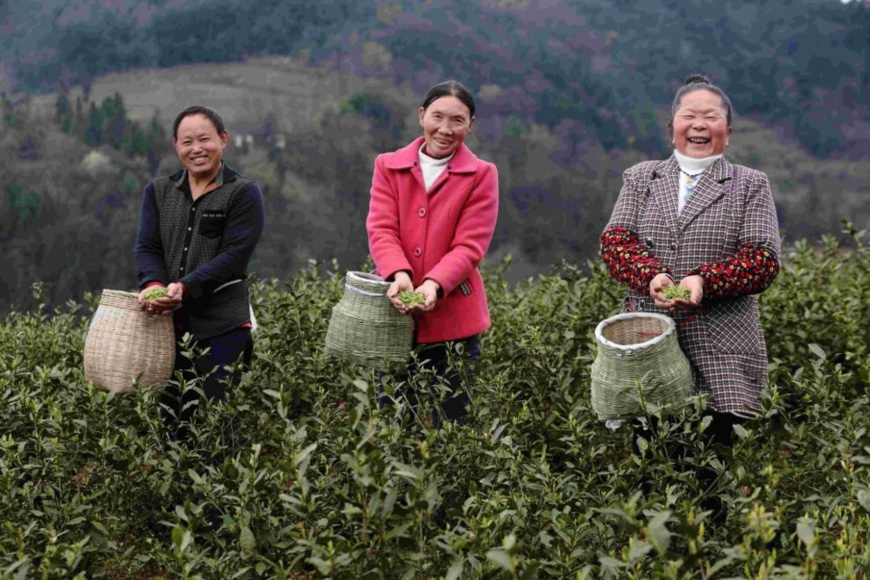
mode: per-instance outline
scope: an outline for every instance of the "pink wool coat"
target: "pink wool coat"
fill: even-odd
[[[481,160],[462,144],[427,194],[417,154],[424,140],[420,137],[404,148],[378,156],[375,162],[369,212],[366,223],[370,251],[379,275],[386,279],[403,270],[410,272],[415,288],[428,278],[439,283],[444,296],[437,300],[433,310],[416,316],[417,343],[429,343],[466,338],[488,329],[491,325],[486,296],[478,266],[488,248],[495,228],[498,208],[498,179],[496,167],[491,163]]]

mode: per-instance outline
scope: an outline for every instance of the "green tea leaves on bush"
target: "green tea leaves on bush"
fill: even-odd
[[[250,294],[260,322],[253,363],[221,404],[202,404],[191,430],[197,436],[183,444],[169,439],[161,420],[157,393],[146,391],[116,397],[86,385],[81,357],[92,304],[50,313],[43,308],[10,316],[0,324],[0,480],[5,500],[0,505],[0,568],[6,576],[148,578],[154,577],[399,578],[600,578],[795,577],[854,578],[870,568],[870,491],[869,487],[870,380],[870,262],[865,249],[816,248],[802,242],[783,252],[783,267],[775,283],[759,296],[759,309],[770,357],[770,385],[758,416],[736,428],[732,453],[720,456],[710,442],[712,425],[701,398],[676,415],[649,419],[642,439],[628,422],[613,432],[593,416],[588,388],[596,324],[618,311],[626,289],[613,282],[600,264],[562,266],[556,272],[510,285],[503,276],[506,262],[483,268],[493,326],[483,336],[467,424],[435,427],[432,412],[447,393],[431,373],[389,377],[324,357],[321,349],[331,310],[343,293],[342,268],[315,264],[288,281],[254,281]],[[729,508],[724,522],[714,522],[708,502],[716,496]],[[700,481],[697,465],[716,472],[714,480]],[[381,387],[395,404],[378,405]],[[201,378],[181,387],[201,390]]]

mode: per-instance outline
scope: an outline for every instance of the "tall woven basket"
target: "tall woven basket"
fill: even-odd
[[[680,348],[674,320],[664,315],[653,313],[631,313],[615,315],[601,322],[596,328],[597,356],[592,366],[591,399],[593,410],[601,420],[627,418],[643,414],[641,397],[649,404],[665,407],[681,405],[687,401],[693,384],[693,377],[690,363]]]
[[[386,294],[390,284],[377,275],[349,270],[346,276],[343,296],[333,308],[325,342],[325,352],[334,357],[374,368],[383,368],[398,364],[407,363],[412,345],[414,325],[412,317],[401,313],[393,306]]]
[[[175,341],[172,316],[148,316],[140,308],[136,294],[122,291],[104,290],[98,307],[90,324],[84,348],[84,363],[85,377],[97,387],[118,393],[133,392],[136,379],[141,387],[163,388],[171,376],[174,367]]]

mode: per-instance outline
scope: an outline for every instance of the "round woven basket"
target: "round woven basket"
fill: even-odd
[[[687,402],[693,383],[693,377],[690,363],[680,348],[673,319],[657,313],[630,313],[613,316],[599,323],[595,331],[597,346],[597,356],[592,366],[591,397],[593,411],[603,420],[634,417],[643,413],[641,396],[646,403],[662,407],[677,406]]]
[[[375,368],[382,368],[399,363],[407,363],[412,345],[414,325],[412,317],[399,312],[386,295],[390,284],[378,276],[362,272],[349,271],[346,276],[343,296],[333,308],[325,342],[325,352],[330,355],[348,361]]]
[[[148,316],[140,309],[137,294],[112,290],[103,290],[100,302],[90,324],[84,348],[84,369],[86,379],[97,387],[118,393],[132,392],[137,381],[140,387],[163,388],[171,376],[174,367],[175,343],[172,316]]]

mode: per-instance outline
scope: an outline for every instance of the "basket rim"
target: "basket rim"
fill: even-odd
[[[122,297],[127,298],[134,298],[138,300],[139,293],[135,292],[122,290],[108,289],[102,289],[101,295]]]
[[[676,323],[671,317],[657,313],[641,312],[617,314],[601,321],[597,326],[595,330],[595,339],[604,346],[624,351],[631,351],[648,348],[654,346],[667,340],[670,335],[676,331]],[[603,330],[608,326],[618,321],[636,319],[638,318],[651,318],[658,319],[667,324],[668,328],[660,335],[643,342],[629,345],[618,344],[611,341],[603,336]]]
[[[376,274],[362,271],[347,271],[346,276],[347,281],[356,281],[368,283],[382,284],[388,286],[391,284],[385,280],[380,276]]]

